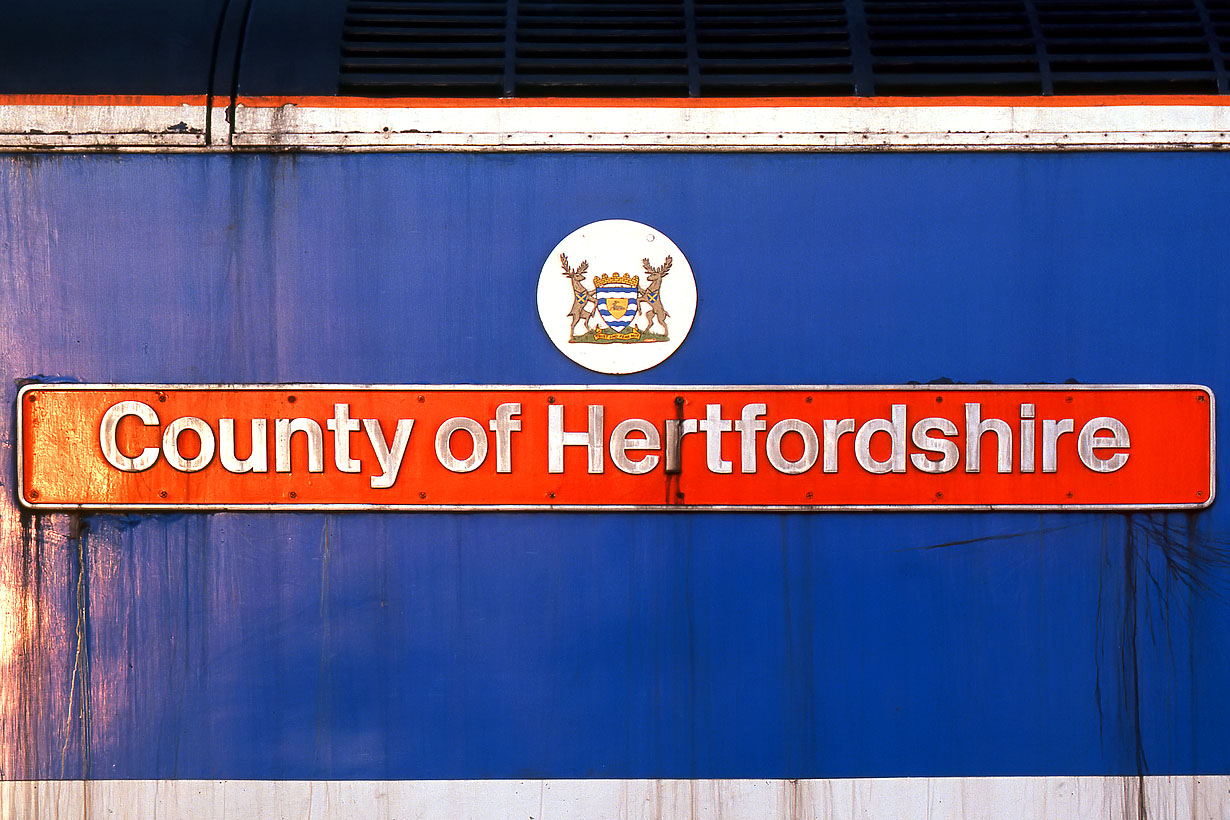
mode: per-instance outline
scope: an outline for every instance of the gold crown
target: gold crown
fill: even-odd
[[[639,289],[639,276],[617,273],[596,276],[593,281],[595,287],[603,287],[616,285]]]

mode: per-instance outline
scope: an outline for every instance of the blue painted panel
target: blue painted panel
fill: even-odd
[[[1202,514],[1164,516],[1079,514],[276,514],[109,516],[23,515],[14,507],[8,467],[0,516],[0,597],[7,619],[0,650],[3,777],[193,778],[762,777],[1225,772],[1230,769],[1230,616],[1224,499]],[[1203,383],[1230,397],[1223,319],[1230,159],[1216,154],[672,156],[456,155],[0,157],[0,354],[10,408],[17,378],[40,376],[97,382],[756,383],[896,383],[945,377],[961,380]],[[592,375],[560,356],[532,318],[538,270],[558,239],[588,221],[622,216],[657,226],[686,251],[702,298],[690,338],[666,364],[632,378]],[[11,412],[0,418],[0,452],[13,464]]]

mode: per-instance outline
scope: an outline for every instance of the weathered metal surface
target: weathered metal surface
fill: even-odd
[[[172,152],[278,150],[317,151],[583,151],[804,151],[808,152],[1154,150],[1220,149],[1230,144],[1230,103],[1221,96],[1042,98],[877,99],[858,103],[843,99],[779,100],[382,100],[329,97],[231,97],[215,96],[207,135],[205,97],[188,112],[152,97],[137,105],[131,101],[0,97],[0,149],[44,151],[97,149]]]
[[[102,149],[110,151],[140,149],[181,150],[200,149],[206,146],[207,97],[155,97],[107,98],[107,104],[99,104],[94,97],[33,96],[0,97],[0,148],[42,151]]]
[[[418,101],[402,106],[374,100],[322,99],[289,100],[250,98],[239,100],[233,144],[237,147],[292,147],[318,151],[360,147],[375,150],[503,150],[551,148],[557,150],[855,151],[1116,149],[1218,147],[1230,144],[1230,105],[1221,97],[1161,99],[1108,97],[1057,101],[1053,99],[936,100],[881,100],[855,105],[844,100],[662,101],[596,101],[587,105],[564,100],[548,106],[541,101]]]
[[[1058,775],[1223,774],[1230,769],[1230,617],[1225,500],[1200,513],[760,514],[640,516],[633,513],[64,515],[21,512],[10,465],[0,477],[0,765],[4,780],[327,780],[948,777]],[[1230,167],[1219,153],[1052,155],[515,155],[7,156],[0,158],[0,360],[4,374],[0,458],[13,465],[13,411],[19,379],[136,383],[317,383],[892,384],[927,380],[1206,384],[1223,395],[1230,385],[1224,314],[1230,287],[1224,272]],[[686,344],[655,370],[629,377],[588,374],[562,356],[536,324],[534,284],[546,253],[575,226],[615,216],[653,223],[688,251],[703,301]],[[23,817],[22,791],[6,785],[7,813]]]
[[[633,820],[750,820],[812,818],[827,820],[921,817],[935,820],[1057,820],[1180,818],[1220,820],[1230,814],[1230,777],[1055,777],[911,778],[816,780],[508,780],[387,782],[383,781],[82,781],[0,783],[0,806],[13,807],[21,817],[156,816],[162,820],[187,820],[223,816],[271,820],[438,817],[495,820],[511,817],[576,818],[615,817]]]

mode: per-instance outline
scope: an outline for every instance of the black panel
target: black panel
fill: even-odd
[[[6,0],[0,15],[0,93],[87,94],[204,94],[208,91],[214,42],[225,0],[120,0],[112,3],[95,0]]]
[[[338,44],[346,8],[345,0],[254,0],[245,35],[238,93],[259,96],[296,95],[336,95],[339,81],[338,64]]]
[[[1230,0],[580,0],[122,0],[106,3],[95,0],[9,0],[0,27],[0,93],[138,94],[299,95],[543,97],[548,96],[663,96],[668,97],[1139,93],[1229,93]]]

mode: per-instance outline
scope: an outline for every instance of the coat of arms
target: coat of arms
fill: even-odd
[[[538,314],[548,338],[567,358],[591,370],[613,374],[635,373],[659,364],[674,353],[688,335],[697,311],[696,283],[688,259],[674,241],[655,228],[633,220],[609,219],[582,225],[557,244],[543,264],[538,281]],[[561,275],[569,280],[567,288],[560,280]]]
[[[571,321],[569,341],[573,343],[629,343],[670,341],[666,319],[670,317],[661,300],[662,279],[670,272],[673,260],[668,254],[660,266],[654,266],[648,257],[642,260],[646,281],[642,288],[639,274],[613,273],[594,276],[590,289],[584,284],[589,262],[584,260],[575,268],[571,268],[566,254],[559,254],[564,276],[570,279],[573,292],[573,302],[568,316]],[[638,328],[635,323],[642,310],[645,314],[644,326]],[[662,328],[660,333],[649,330],[656,323]],[[580,335],[576,333],[578,324],[583,324],[584,330]]]

